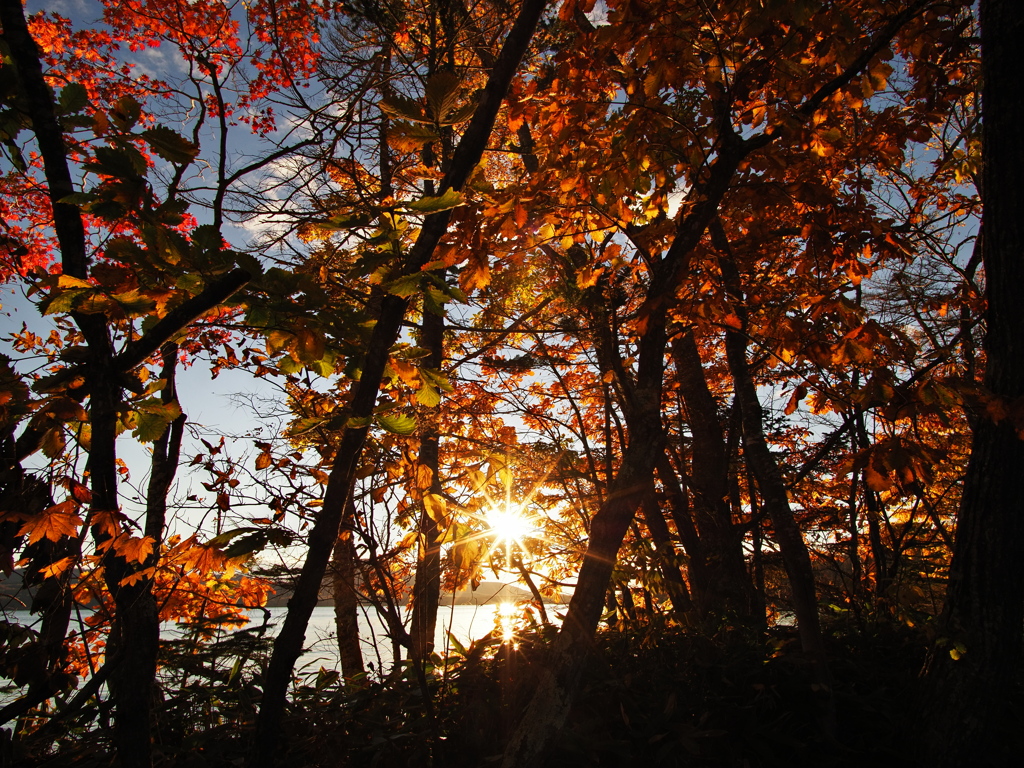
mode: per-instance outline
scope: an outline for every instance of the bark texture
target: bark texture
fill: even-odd
[[[703,546],[703,567],[694,572],[694,592],[703,619],[714,617],[737,620],[742,624],[750,624],[753,620],[754,596],[744,561],[742,547],[742,530],[733,524],[729,491],[729,453],[718,415],[718,407],[707,384],[699,351],[692,332],[688,331],[673,340],[672,354],[692,436],[691,509]]]
[[[1024,620],[1024,571],[1021,567],[1020,548],[1024,533],[1024,449],[1019,415],[997,420],[982,411],[977,418],[959,515],[941,639],[931,658],[921,733],[929,766],[992,765],[1017,765],[1020,757],[1020,722],[1007,723],[1007,700],[1020,682]],[[1019,299],[1024,277],[1024,192],[1020,181],[1024,171],[1024,105],[1019,84],[1024,80],[1024,63],[1019,50],[1024,28],[1024,14],[1014,0],[983,0],[980,4],[982,37],[983,257],[986,278],[987,320],[985,387],[1013,413],[1019,413],[1024,391],[1024,316]],[[960,655],[954,662],[950,650]]]

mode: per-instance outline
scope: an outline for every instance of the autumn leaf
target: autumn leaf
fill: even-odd
[[[438,196],[425,196],[415,201],[406,204],[406,209],[419,213],[434,213],[451,209],[465,204],[466,200],[463,194],[453,189],[449,188]]]
[[[57,578],[75,564],[76,558],[69,556],[60,559],[40,570],[40,574],[45,578]]]
[[[29,519],[18,532],[18,536],[28,536],[30,545],[44,538],[51,541],[56,542],[66,536],[71,537],[76,535],[83,521],[76,513],[78,506],[74,500],[70,498],[60,503],[51,506]]]
[[[416,422],[414,418],[408,415],[402,414],[376,414],[374,418],[377,423],[385,430],[394,434],[405,436],[412,435],[416,429]]]
[[[180,164],[186,164],[191,163],[199,153],[199,147],[181,136],[171,129],[161,126],[156,126],[141,133],[143,137],[149,145],[160,157],[169,162]]]
[[[423,504],[426,514],[433,520],[439,523],[444,520],[447,512],[447,502],[443,497],[432,493],[427,493],[423,495]]]
[[[115,552],[129,562],[143,563],[155,549],[156,541],[151,536],[137,537],[133,536],[123,540],[118,541],[114,547]]]

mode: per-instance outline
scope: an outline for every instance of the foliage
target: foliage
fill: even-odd
[[[2,0],[0,277],[40,314],[8,330],[0,363],[0,565],[32,589],[30,626],[5,624],[2,669],[21,691],[2,711],[18,720],[13,739],[37,760],[50,751],[88,765],[115,749],[126,764],[228,763],[292,676],[293,657],[331,554],[340,643],[357,640],[356,604],[378,612],[397,654],[395,669],[366,676],[359,655],[293,688],[285,713],[295,757],[345,754],[354,764],[477,763],[500,749],[483,735],[492,721],[508,741],[531,687],[577,630],[584,644],[601,617],[608,625],[563,746],[565,761],[771,765],[825,748],[809,686],[827,685],[818,651],[864,642],[851,665],[836,664],[835,707],[880,736],[873,759],[898,743],[861,685],[906,682],[906,670],[870,654],[890,644],[905,656],[941,610],[971,429],[983,418],[1019,426],[1019,408],[983,387],[977,22],[970,2],[772,1],[520,3],[147,0],[90,4],[97,22],[23,11],[19,0]],[[425,602],[494,576],[528,586],[541,624],[548,625],[543,599],[576,585],[569,629],[550,648],[547,628],[503,656],[441,660],[414,646]],[[205,433],[187,417],[199,394],[182,385],[181,370],[248,372],[259,391],[245,436]],[[265,668],[266,637],[242,626],[277,584],[255,575],[276,559],[303,563],[276,660]],[[814,678],[776,623],[795,611]],[[156,643],[161,621],[187,627],[188,639]],[[517,535],[500,532],[495,507],[524,519]],[[830,750],[839,764],[867,758],[851,744]]]

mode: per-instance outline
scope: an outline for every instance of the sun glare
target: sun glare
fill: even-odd
[[[493,536],[497,542],[506,543],[522,543],[523,539],[530,537],[535,533],[536,526],[520,509],[506,505],[502,505],[491,509],[484,514],[484,521],[488,528],[488,533]]]
[[[503,602],[496,606],[495,617],[497,626],[504,644],[511,644],[514,648],[518,648],[518,644],[516,641],[516,629],[521,610],[516,604],[508,602]]]

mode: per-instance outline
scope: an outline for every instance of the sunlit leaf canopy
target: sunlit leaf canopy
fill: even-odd
[[[70,19],[28,6],[25,46],[18,41],[19,2],[4,0],[0,270],[42,318],[9,315],[0,370],[0,437],[5,443],[0,538],[5,570],[63,598],[37,601],[24,619],[46,661],[30,676],[13,670],[26,712],[67,690],[69,674],[92,680],[139,614],[214,628],[238,624],[273,591],[296,591],[282,637],[304,623],[324,583],[339,607],[340,684],[364,674],[354,611],[372,605],[396,647],[395,663],[430,664],[440,598],[492,578],[526,587],[532,599],[511,612],[549,624],[544,602],[576,593],[560,642],[569,648],[598,626],[668,626],[713,635],[721,626],[759,630],[795,614],[805,652],[819,659],[822,623],[852,615],[915,625],[939,614],[973,418],[1020,423],[1018,408],[982,387],[984,279],[980,250],[978,54],[971,3],[733,0],[726,2],[356,2],[159,0],[87,3]],[[190,420],[212,379],[250,375],[248,403],[230,429]],[[279,651],[267,678],[291,685],[290,651]]]

